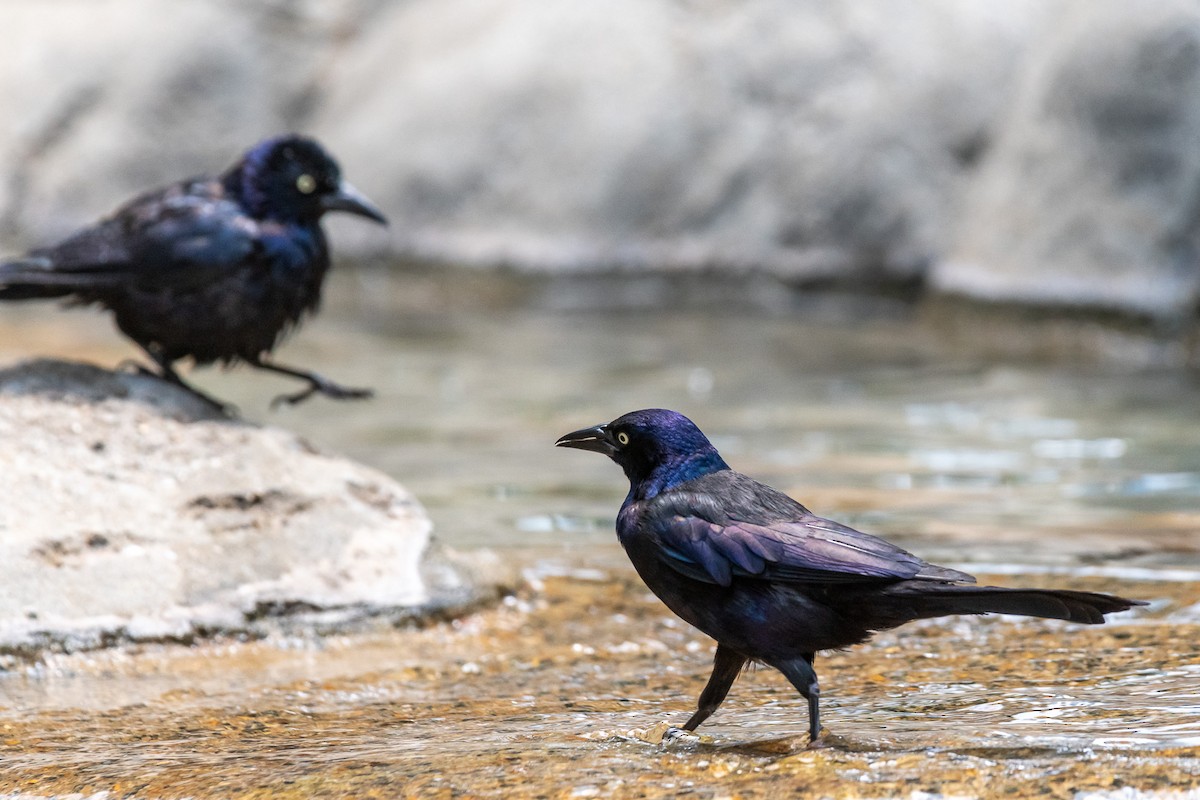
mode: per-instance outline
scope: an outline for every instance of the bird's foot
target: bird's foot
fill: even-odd
[[[237,420],[240,416],[240,411],[236,405],[222,401],[186,383],[174,381],[168,378],[161,378],[165,381],[186,391],[224,417]]]
[[[662,738],[661,740],[663,744],[672,744],[678,742],[691,742],[700,741],[701,737],[693,731],[673,726],[668,726],[662,733]]]
[[[183,380],[172,370],[157,371],[142,364],[132,359],[125,359],[117,365],[117,370],[126,371],[139,376],[154,378],[185,391],[211,408],[219,414],[230,419],[240,418],[240,411],[236,405],[222,401],[202,391]]]
[[[809,741],[806,747],[807,750],[815,750],[836,747],[835,737],[829,734],[828,729],[822,728],[815,736],[810,733]]]
[[[670,745],[685,742],[698,742],[702,738],[692,732],[675,726],[664,720],[650,727],[634,729],[616,734],[618,738],[629,741],[636,741],[647,744],[658,745]]]
[[[342,386],[320,376],[309,376],[309,385],[303,390],[290,394],[279,395],[272,400],[270,408],[275,409],[284,404],[295,405],[318,393],[337,400],[367,399],[374,396],[374,390],[367,388],[358,388]]]

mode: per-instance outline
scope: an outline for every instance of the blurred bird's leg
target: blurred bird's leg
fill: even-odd
[[[697,710],[683,726],[685,730],[693,731],[717,710],[726,697],[728,692],[748,660],[746,657],[718,643],[714,659],[713,671],[706,686],[699,697]]]
[[[280,395],[273,399],[271,405],[273,409],[283,403],[294,405],[318,392],[333,399],[365,399],[373,396],[373,389],[344,387],[314,372],[306,371],[256,359],[246,362],[257,368],[299,378],[308,382],[308,387],[296,393]]]
[[[143,350],[158,367],[157,371],[131,359],[127,359],[118,365],[118,369],[130,368],[138,374],[159,379],[183,389],[228,417],[237,417],[239,412],[236,406],[219,400],[211,396],[188,383],[174,370],[172,360],[167,358],[161,353],[150,347],[143,346]]]
[[[818,740],[821,730],[819,711],[819,689],[817,676],[813,664],[815,653],[806,653],[799,659],[770,664],[780,670],[789,681],[808,701],[810,745]]]

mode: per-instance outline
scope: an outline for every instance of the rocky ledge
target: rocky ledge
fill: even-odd
[[[343,458],[321,453],[290,432],[226,419],[187,393],[147,376],[116,373],[76,363],[31,361],[0,371],[0,474],[4,475],[0,517],[0,667],[53,650],[79,650],[128,641],[190,641],[203,635],[258,635],[278,629],[337,630],[368,620],[392,621],[453,612],[488,595],[465,566],[430,548],[431,522],[416,498],[386,475]]]

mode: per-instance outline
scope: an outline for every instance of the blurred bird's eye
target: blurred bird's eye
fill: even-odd
[[[622,445],[629,445],[630,438],[628,434],[624,432],[617,433],[617,438],[618,442]]]
[[[312,175],[306,174],[301,174],[296,181],[296,187],[302,194],[310,194],[314,192],[317,186],[317,181]]]

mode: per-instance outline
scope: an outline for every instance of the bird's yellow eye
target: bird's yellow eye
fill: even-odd
[[[306,174],[301,174],[296,181],[296,187],[302,194],[311,194],[317,189],[317,181],[312,175]]]
[[[624,446],[629,444],[630,438],[628,434],[624,432],[617,433],[617,439],[620,444]]]

